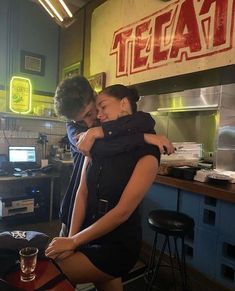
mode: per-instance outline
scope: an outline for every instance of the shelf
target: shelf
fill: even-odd
[[[61,122],[65,123],[67,121],[64,119],[60,119],[57,117],[52,117],[40,116],[32,115],[26,114],[28,115],[22,114],[18,114],[7,112],[8,113],[4,112],[0,112],[0,117],[11,118],[15,118],[19,119],[17,118],[40,120],[53,121],[57,122]]]

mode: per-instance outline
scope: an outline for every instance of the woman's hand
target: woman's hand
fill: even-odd
[[[162,154],[166,154],[170,155],[170,154],[174,153],[175,149],[173,145],[170,140],[163,135],[158,135],[145,133],[144,135],[144,139],[146,143],[158,146],[161,153]]]
[[[90,151],[96,139],[103,138],[104,136],[103,130],[102,127],[96,127],[88,129],[86,132],[83,132],[79,134],[76,136],[77,140],[77,141],[76,145],[78,150],[84,155],[86,156],[90,156]]]
[[[54,259],[57,258],[62,255],[62,253],[69,251],[71,252],[72,251],[76,248],[73,237],[57,237],[53,239],[46,250],[45,249],[45,254],[46,256]]]

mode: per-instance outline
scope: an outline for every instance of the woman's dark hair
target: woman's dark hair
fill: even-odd
[[[69,119],[74,119],[81,110],[92,101],[94,101],[94,92],[90,84],[86,78],[82,76],[78,76],[71,77],[63,80],[58,86],[55,93],[54,100],[54,105],[56,113],[60,115],[64,116]]]
[[[106,87],[101,93],[106,94],[116,98],[120,100],[126,97],[130,103],[132,113],[135,113],[137,110],[137,104],[135,104],[139,101],[140,97],[138,92],[136,88],[132,86],[128,87],[121,84],[117,84]]]

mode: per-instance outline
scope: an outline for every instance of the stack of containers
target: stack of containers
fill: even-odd
[[[170,170],[172,167],[183,166],[191,166],[195,167],[197,166],[199,161],[202,157],[202,144],[201,144],[194,142],[173,142],[173,144],[175,148],[175,153],[174,153],[170,155],[162,155],[161,159],[161,163],[158,174],[164,175],[168,175]]]

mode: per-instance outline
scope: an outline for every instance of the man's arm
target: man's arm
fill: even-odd
[[[79,231],[84,220],[85,215],[86,211],[87,197],[88,192],[87,188],[86,179],[86,172],[89,161],[90,160],[86,157],[83,165],[80,183],[76,194],[72,215],[71,224],[69,232],[69,236],[71,236],[75,234]]]
[[[77,136],[78,140],[77,145],[78,149],[85,155],[89,156],[92,148],[92,154],[99,154],[108,156],[116,154],[121,152],[130,150],[139,145],[143,145],[144,142],[155,145],[159,147],[161,153],[170,154],[174,152],[174,148],[172,144],[165,136],[161,135],[155,135],[153,129],[155,122],[149,113],[142,112],[138,112],[134,114],[122,117],[117,120],[103,123],[101,127],[97,127],[91,128],[87,131]],[[92,146],[96,140],[95,147]],[[153,133],[151,134],[143,134],[145,133]]]
[[[70,147],[73,155],[74,157],[74,153],[79,152],[80,154],[80,152],[76,145],[77,141],[77,136],[82,133],[86,131],[88,129],[84,127],[82,127],[71,121],[66,123],[66,130],[68,138],[70,143]]]
[[[145,144],[144,137],[143,133],[155,133],[154,128],[155,122],[149,113],[142,112],[138,112],[131,115],[124,116],[116,120],[103,123],[101,127],[97,127],[91,128],[87,131],[78,135],[77,137],[78,141],[77,144],[77,148],[85,155],[90,155],[90,151],[92,147],[93,153],[99,153],[103,155],[111,155],[125,151],[133,148],[139,145]],[[93,147],[94,141],[97,141],[94,147]]]
[[[107,140],[112,139],[117,136],[128,135],[132,135],[136,133],[141,133],[154,132],[155,121],[154,120],[149,113],[148,113],[140,111],[130,115],[124,116],[114,121],[109,121],[102,124],[102,128],[104,135],[104,139]]]
[[[80,176],[84,159],[84,157],[82,153],[77,149],[76,144],[77,140],[75,135],[86,129],[83,129],[73,122],[69,122],[67,123],[66,124],[66,129],[68,138],[70,143],[70,147],[73,158],[73,169],[69,183],[65,194],[61,203],[59,215],[61,220],[67,227],[69,229],[70,224],[71,220],[73,203],[76,195],[76,191],[79,185],[80,180]]]

